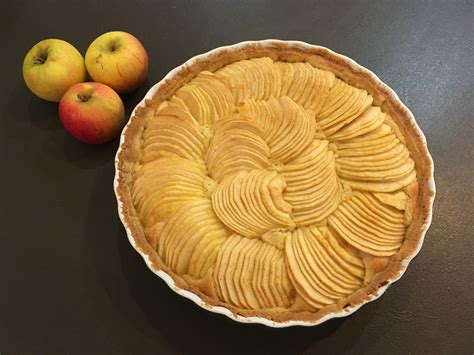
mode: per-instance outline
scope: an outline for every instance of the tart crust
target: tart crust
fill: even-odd
[[[220,48],[205,55],[196,57],[176,69],[161,82],[151,98],[146,99],[137,107],[122,134],[120,147],[116,159],[115,191],[118,199],[120,216],[135,249],[146,259],[149,266],[155,273],[164,272],[173,280],[175,291],[186,290],[198,296],[202,307],[211,310],[216,306],[223,307],[231,312],[230,316],[238,321],[254,322],[256,318],[246,319],[241,317],[255,317],[267,319],[274,322],[256,321],[267,325],[282,326],[297,324],[313,325],[333,317],[345,316],[355,311],[362,305],[380,296],[391,283],[399,279],[406,269],[410,260],[418,253],[431,220],[431,213],[435,192],[433,176],[433,163],[427,148],[425,138],[416,123],[411,113],[388,86],[384,84],[370,71],[358,65],[348,58],[335,53],[326,48],[310,45],[300,42],[291,42],[269,40],[256,42],[245,42],[235,46]],[[147,115],[154,114],[160,104],[171,97],[175,91],[198,75],[203,70],[214,71],[233,62],[257,57],[269,57],[275,60],[291,62],[307,62],[318,68],[331,71],[339,78],[356,87],[366,90],[374,98],[374,104],[390,115],[397,127],[399,137],[407,147],[415,164],[417,174],[416,183],[407,188],[408,198],[407,209],[412,218],[407,228],[404,241],[398,252],[390,258],[388,265],[373,276],[371,282],[354,293],[334,304],[322,308],[315,312],[306,311],[250,310],[238,308],[209,297],[164,265],[157,253],[147,240],[133,204],[131,193],[135,158],[140,154],[142,143],[142,134]]]

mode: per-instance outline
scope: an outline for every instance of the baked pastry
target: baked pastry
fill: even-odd
[[[390,282],[401,276],[407,261],[418,249],[429,220],[434,190],[430,184],[432,163],[422,137],[404,106],[395,99],[384,85],[331,52],[320,47],[302,48],[281,44],[268,47],[257,42],[238,51],[224,51],[184,67],[161,85],[143,107],[137,109],[125,131],[117,162],[117,191],[123,214],[123,220],[137,249],[149,259],[152,269],[165,271],[178,287],[198,295],[206,305],[224,307],[236,315],[262,317],[276,322],[301,321],[317,322],[330,313],[350,311],[374,297]]]

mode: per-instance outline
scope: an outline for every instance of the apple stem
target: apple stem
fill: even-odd
[[[114,52],[119,49],[120,45],[118,39],[113,39],[109,44],[109,50],[110,52]]]
[[[44,64],[48,58],[48,48],[44,49],[41,49],[37,55],[33,58],[33,63],[36,64]]]
[[[34,60],[34,64],[44,64],[44,63],[46,60],[44,58],[40,57],[35,57]]]
[[[87,102],[91,97],[91,95],[83,94],[78,94],[77,97],[83,102]]]

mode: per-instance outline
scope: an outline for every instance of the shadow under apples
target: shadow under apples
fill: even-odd
[[[89,144],[79,141],[64,130],[63,137],[63,152],[64,156],[70,163],[79,168],[84,169],[92,169],[97,168],[114,160],[119,142],[119,138],[116,138],[110,142],[102,144]]]
[[[39,98],[30,93],[26,93],[30,96],[28,104],[28,116],[32,124],[37,127],[43,129],[60,131],[63,128],[58,115],[58,103],[54,102],[50,102]],[[25,100],[26,95],[21,99]]]
[[[126,94],[121,94],[120,96],[124,104],[126,121],[128,121],[131,113],[135,107],[144,97],[150,88],[149,80],[147,77],[144,82],[138,88],[131,92]]]
[[[9,131],[15,131],[19,133],[28,133],[36,128],[39,128],[48,131],[60,131],[62,126],[57,113],[58,107],[57,103],[43,100],[36,96],[28,90],[23,83],[13,88],[10,92],[5,95],[6,101],[6,110],[2,114],[3,123],[8,127]]]

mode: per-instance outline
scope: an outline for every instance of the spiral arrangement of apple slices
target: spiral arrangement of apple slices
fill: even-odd
[[[288,268],[290,277],[295,287],[307,302],[316,308],[320,308],[333,303],[357,290],[362,284],[364,277],[364,266],[360,258],[346,250],[326,229],[321,230],[314,227],[297,229],[286,241],[285,249],[287,253]]]
[[[206,196],[205,173],[205,166],[193,161],[180,158],[170,158],[166,157],[143,164],[136,174],[136,180],[132,193],[136,206],[138,212],[142,222],[147,227],[152,225],[157,222],[170,217],[180,207],[192,201]]]
[[[230,90],[234,99],[235,104],[239,103],[246,99],[263,100],[267,100],[273,97],[279,97],[281,88],[282,74],[274,64],[272,59],[263,57],[265,58],[257,58],[249,60],[245,60],[230,64],[222,68],[215,72],[215,76],[223,82]]]
[[[230,233],[220,221],[215,214],[210,201],[206,199],[199,199],[181,207],[174,213],[172,217],[164,222],[159,231],[160,235],[157,246],[157,251],[162,257],[165,263],[179,274],[188,274],[197,278],[205,276],[209,269],[215,262],[219,248],[226,240]]]
[[[255,169],[268,169],[270,166],[270,152],[269,148],[261,137],[261,132],[254,122],[240,115],[234,114],[216,122],[214,129],[214,136],[207,152],[206,162],[208,166],[209,176],[219,182],[225,177],[243,170],[247,171]]]
[[[284,253],[274,246],[257,239],[251,239],[234,235],[227,240],[219,251],[215,267],[214,280],[219,298],[226,302],[242,308],[255,309],[274,308],[279,307],[283,308],[290,306],[294,291],[287,272]]]
[[[216,213],[223,223],[236,232],[244,236],[251,237],[258,237],[269,230],[277,228],[294,228],[294,223],[291,218],[291,205],[284,200],[283,195],[283,190],[285,187],[285,182],[282,176],[273,171],[254,170],[249,172],[240,172],[227,178],[217,187],[212,196],[212,201]]]
[[[281,73],[282,78],[280,95],[289,97],[306,109],[313,110],[316,114],[320,111],[325,102],[330,90],[334,86],[335,77],[333,73],[317,69],[312,66],[308,63],[294,63],[276,62],[274,65],[278,68]]]
[[[144,144],[142,162],[149,162],[167,157],[179,157],[184,159],[199,160],[207,149],[206,145],[207,141],[201,132],[199,124],[190,114],[175,107],[168,107],[161,110],[153,120],[148,120],[143,135]]]
[[[321,225],[326,219],[338,206],[342,198],[342,188],[336,173],[336,166],[334,153],[328,149],[328,141],[316,139],[301,155],[293,160],[282,168],[281,173],[287,184],[284,194],[284,198],[291,204],[293,213],[294,219],[298,226],[311,225]]]
[[[314,310],[342,301],[369,281],[374,273],[371,260],[387,260],[399,250],[405,238],[410,187],[417,183],[415,166],[392,119],[373,103],[373,98],[365,91],[350,85],[329,72],[305,63],[278,62],[266,57],[235,62],[213,72],[205,71],[176,91],[174,95],[146,118],[142,139],[142,155],[135,168],[132,194],[135,207],[148,239],[165,265],[175,274],[218,302],[243,309],[297,311],[300,303]]]
[[[231,92],[228,87],[217,78],[213,73],[204,71],[199,74],[192,82],[181,87],[171,99],[169,103],[173,104],[187,112],[193,117],[202,125],[209,125],[220,118],[225,117],[232,112],[234,104]]]
[[[371,255],[380,256],[389,256],[394,254],[398,250],[402,243],[405,232],[404,213],[384,204],[370,193],[356,191],[351,198],[343,202],[335,212],[329,216],[329,225],[335,229],[342,238],[355,247]]]
[[[288,97],[284,96],[278,99],[272,97],[267,101],[245,101],[240,104],[238,109],[240,113],[252,119],[262,131],[262,136],[270,149],[270,152],[273,159],[285,163],[301,154],[304,149],[311,143],[314,137],[316,129],[316,123],[313,117],[299,105]]]
[[[416,176],[416,172],[414,168],[414,162],[409,156],[408,150],[395,134],[390,126],[382,123],[379,127],[367,133],[348,139],[339,141],[338,148],[338,153],[339,157],[338,162],[339,169],[338,174],[343,181],[355,189],[367,191],[386,192],[392,192],[400,189],[406,186],[414,180]]]

